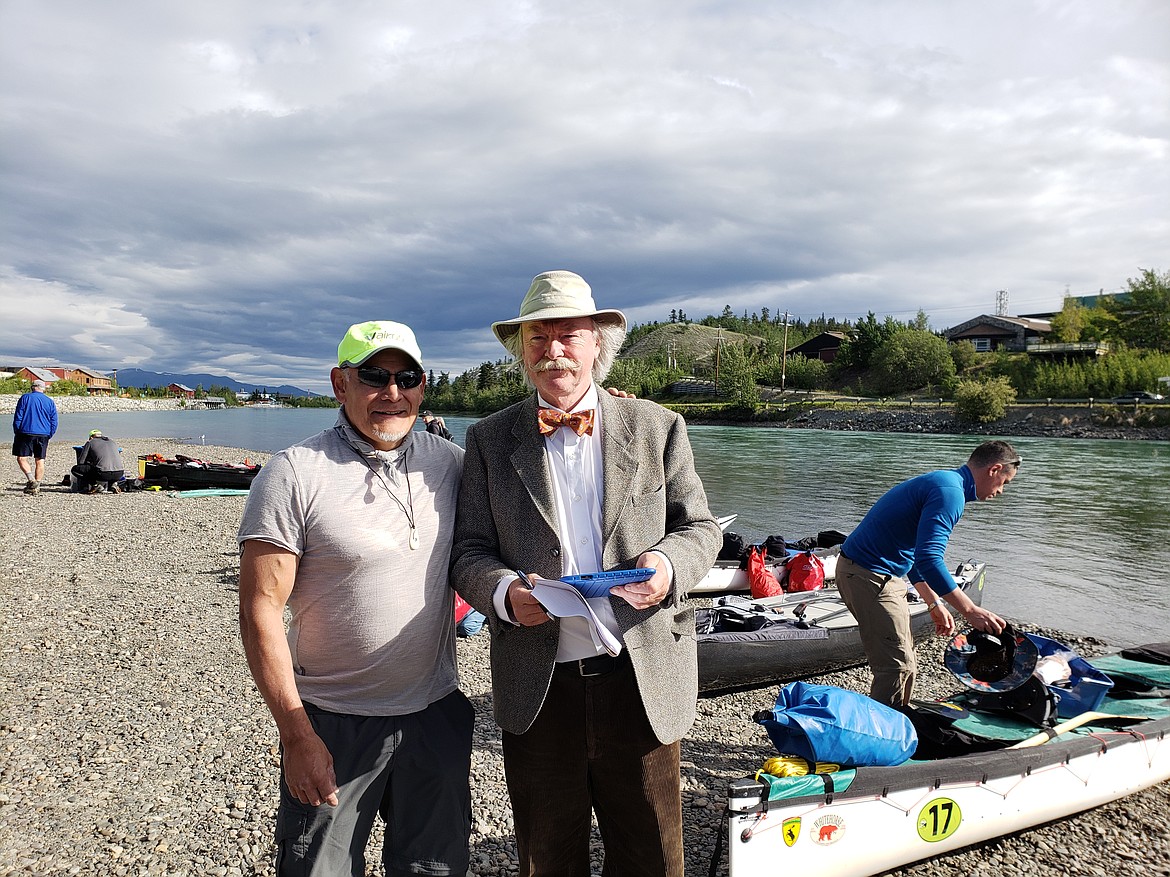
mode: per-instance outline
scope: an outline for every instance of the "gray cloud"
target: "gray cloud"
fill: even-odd
[[[548,3],[416,4],[220,2],[165,9],[144,0],[116,4],[95,16],[89,3],[16,1],[0,8],[0,198],[0,353],[95,366],[220,371],[243,380],[324,388],[324,374],[345,325],[369,318],[397,318],[414,325],[433,368],[455,372],[503,355],[486,326],[515,312],[530,276],[548,268],[576,269],[590,281],[601,304],[622,307],[636,321],[765,306],[807,317],[928,313],[938,329],[993,307],[996,289],[1009,288],[1015,311],[1058,309],[1063,294],[1118,288],[1141,267],[1166,268],[1170,71],[1163,45],[1170,13],[1163,3],[1021,2],[769,3]]]

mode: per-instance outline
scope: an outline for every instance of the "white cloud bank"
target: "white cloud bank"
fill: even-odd
[[[397,318],[415,327],[430,365],[456,372],[502,355],[487,326],[514,313],[531,276],[550,267],[577,270],[591,282],[600,304],[622,307],[635,321],[762,307],[809,316],[912,315],[921,307],[939,329],[994,307],[996,289],[1008,288],[1016,313],[1058,308],[1063,294],[1119,288],[1141,268],[1169,268],[1170,131],[1170,8],[1161,2],[825,2],[727,3],[465,2],[154,3],[9,0],[0,9],[0,352],[10,358],[177,371],[212,371],[259,383],[291,382],[321,390],[336,343],[347,324],[370,318]]]

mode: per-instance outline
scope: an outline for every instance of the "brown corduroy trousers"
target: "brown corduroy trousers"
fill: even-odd
[[[683,877],[683,861],[679,742],[662,744],[651,731],[631,664],[624,658],[615,670],[602,676],[581,677],[575,664],[558,665],[544,704],[533,725],[521,736],[503,732],[503,754],[517,840],[521,877],[590,877],[591,808],[595,814],[605,850],[603,875]]]

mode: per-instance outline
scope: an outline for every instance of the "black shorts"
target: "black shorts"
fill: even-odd
[[[46,435],[21,433],[15,433],[11,454],[17,457],[32,457],[38,460],[45,459],[50,436]]]
[[[337,807],[305,805],[292,796],[282,776],[280,805],[277,815],[277,872],[282,875],[355,874],[354,851],[364,851],[377,813],[386,821],[382,857],[387,877],[423,874],[465,875],[468,871],[471,810],[469,782],[474,710],[465,696],[457,689],[418,713],[386,717],[330,713],[305,702],[305,708],[314,729],[331,753],[339,791]]]

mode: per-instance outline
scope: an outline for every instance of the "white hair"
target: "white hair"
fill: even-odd
[[[594,335],[600,347],[592,368],[592,379],[599,386],[609,373],[624,342],[627,334],[626,329],[618,323],[603,322],[591,317]],[[531,388],[536,388],[527,369],[523,367],[524,362],[521,324],[504,342],[504,346],[513,357],[521,363],[523,376],[526,384]],[[548,321],[531,321],[534,322],[557,322],[556,318]]]

